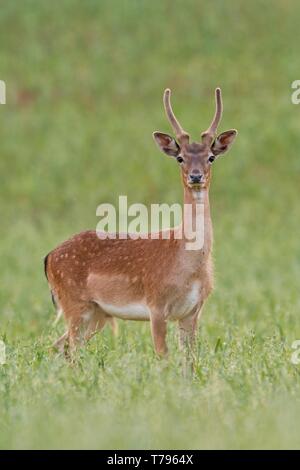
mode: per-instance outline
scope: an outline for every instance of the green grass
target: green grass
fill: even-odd
[[[300,337],[300,306],[299,287],[300,265],[299,221],[300,125],[299,107],[291,105],[291,82],[299,77],[299,1],[278,0],[269,5],[259,0],[250,2],[128,0],[44,1],[2,2],[0,12],[0,78],[7,84],[7,104],[0,107],[1,134],[0,187],[1,240],[0,333],[7,346],[7,364],[0,367],[0,448],[299,448],[300,416],[300,366],[291,365],[292,342]],[[222,85],[225,110],[221,130],[236,127],[240,134],[229,155],[215,163],[211,199],[215,238],[214,253],[217,288],[205,306],[197,345],[195,375],[183,377],[181,355],[178,351],[175,325],[171,325],[169,336],[170,356],[168,363],[158,361],[153,354],[148,324],[119,322],[120,336],[115,341],[108,329],[93,339],[73,367],[48,349],[63,329],[63,324],[53,327],[54,314],[42,265],[43,256],[65,238],[83,229],[97,227],[96,206],[102,202],[117,203],[119,194],[127,194],[130,202],[181,202],[181,186],[176,164],[158,152],[150,134],[155,130],[170,131],[162,109],[162,91],[167,86],[172,87],[176,112],[195,139],[207,126],[213,110],[213,89]]]

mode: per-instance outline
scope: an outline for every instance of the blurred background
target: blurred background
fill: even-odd
[[[7,364],[0,367],[0,447],[192,448],[299,447],[299,367],[290,363],[292,341],[300,339],[299,300],[300,249],[299,244],[300,107],[291,103],[291,83],[299,77],[299,3],[295,0],[255,1],[151,0],[116,0],[0,1],[0,80],[6,81],[6,105],[1,105],[0,209],[1,219],[0,335],[7,346]],[[53,327],[54,314],[43,272],[43,257],[56,245],[74,233],[97,226],[96,208],[102,201],[117,204],[119,195],[128,195],[128,203],[181,203],[182,191],[177,164],[159,152],[150,136],[154,130],[171,132],[163,111],[162,94],[165,87],[173,89],[173,106],[182,123],[196,141],[209,124],[214,110],[214,87],[223,87],[224,115],[219,131],[237,127],[239,134],[229,154],[214,164],[211,201],[215,238],[216,289],[205,308],[200,327],[196,373],[188,379],[182,377],[175,327],[170,329],[171,358],[167,366],[157,362],[152,351],[149,324],[120,323],[120,338],[115,342],[108,330],[94,339],[82,355],[79,367],[72,369],[48,350],[52,342],[63,330],[63,324]]]

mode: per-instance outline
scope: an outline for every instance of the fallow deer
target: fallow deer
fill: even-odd
[[[237,131],[233,128],[215,137],[222,113],[221,89],[217,88],[215,92],[216,110],[211,124],[207,130],[201,134],[201,141],[190,143],[189,134],[183,130],[175,116],[171,106],[169,89],[165,90],[163,100],[167,117],[173,129],[177,140],[165,133],[154,132],[153,137],[159,148],[179,164],[183,183],[184,203],[192,206],[192,224],[197,214],[197,208],[200,203],[204,209],[204,243],[200,250],[187,250],[185,237],[177,237],[187,223],[184,215],[181,225],[169,230],[169,238],[131,238],[123,239],[99,238],[97,232],[92,230],[79,233],[61,244],[45,257],[45,271],[56,307],[63,311],[67,325],[67,331],[54,345],[62,351],[67,344],[71,351],[102,329],[108,321],[113,324],[115,318],[130,320],[146,320],[150,321],[155,351],[159,355],[165,355],[167,351],[166,337],[168,320],[178,321],[180,344],[192,343],[196,332],[197,322],[204,303],[213,287],[212,244],[213,239],[209,200],[209,190],[211,179],[211,167],[216,158],[225,153],[236,137]]]

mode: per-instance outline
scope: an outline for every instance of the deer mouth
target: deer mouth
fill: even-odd
[[[200,191],[200,190],[205,188],[206,187],[205,182],[200,182],[202,183],[189,183],[188,186],[192,189],[196,191]]]

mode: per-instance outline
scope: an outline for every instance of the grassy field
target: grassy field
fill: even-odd
[[[300,245],[299,241],[300,107],[291,104],[291,82],[299,78],[299,1],[278,0],[271,3],[262,1],[133,0],[39,1],[1,1],[0,16],[0,79],[7,83],[7,104],[1,107],[0,209],[1,219],[0,336],[7,346],[7,364],[0,366],[0,448],[294,448],[300,446],[300,366],[291,364],[292,342],[300,337]],[[213,110],[213,89],[219,85],[223,90],[225,112],[220,131],[235,127],[240,133],[229,155],[215,164],[211,193],[211,202],[215,236],[214,255],[217,287],[205,307],[198,338],[194,376],[183,377],[181,356],[177,348],[176,328],[172,324],[169,333],[170,358],[166,364],[155,359],[148,324],[119,322],[120,336],[115,341],[109,329],[93,339],[73,367],[52,352],[49,345],[64,331],[62,323],[53,328],[54,313],[43,271],[42,256],[73,233],[97,226],[96,207],[102,202],[117,203],[119,194],[127,194],[130,202],[181,202],[181,188],[177,165],[157,151],[151,136],[152,130],[170,131],[162,109],[162,89],[172,87],[177,114],[196,140],[207,126]]]

